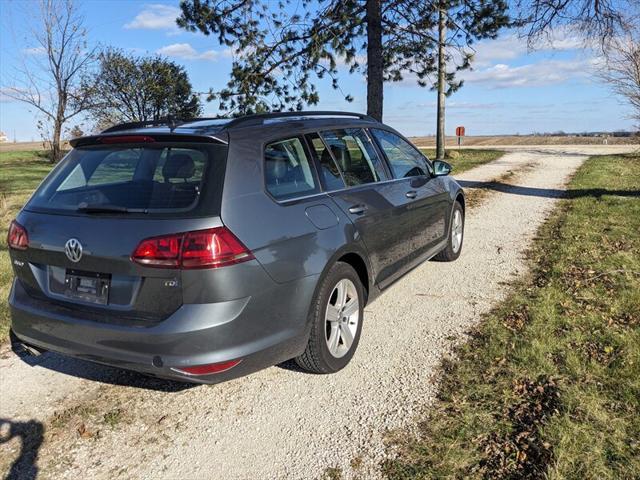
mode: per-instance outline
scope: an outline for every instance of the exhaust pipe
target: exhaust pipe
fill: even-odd
[[[13,352],[17,355],[21,357],[28,356],[39,356],[43,354],[46,350],[27,344],[23,342],[16,336],[12,330],[10,330],[10,336],[11,348]]]

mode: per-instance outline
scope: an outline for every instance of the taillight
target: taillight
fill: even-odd
[[[185,374],[195,376],[206,375],[225,372],[225,371],[229,370],[239,364],[242,360],[234,360],[230,361],[210,364],[193,366],[176,368],[172,368],[174,371]]]
[[[183,268],[212,268],[239,263],[253,258],[253,256],[243,244],[225,227],[220,227],[209,230],[190,232],[185,235],[182,247],[182,260],[181,264]]]
[[[180,252],[183,239],[183,235],[169,235],[171,236],[155,237],[143,240],[137,247],[132,255],[132,259],[137,262],[146,265],[160,267],[176,268],[179,267]]]
[[[210,229],[145,239],[137,247],[132,255],[132,260],[143,265],[154,267],[191,269],[206,268],[215,268],[243,262],[254,258],[250,251],[225,227],[218,227]]]
[[[11,222],[8,233],[7,241],[8,247],[19,250],[23,250],[27,249],[28,245],[28,235],[26,229],[21,225],[14,220]]]

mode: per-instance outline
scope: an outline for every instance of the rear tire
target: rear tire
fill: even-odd
[[[434,260],[439,261],[455,261],[460,255],[462,249],[464,237],[464,211],[460,203],[457,200],[454,204],[452,212],[448,238],[446,247],[434,257]]]
[[[303,354],[295,359],[297,364],[302,368],[310,372],[324,374],[337,372],[346,366],[354,355],[358,345],[362,328],[365,293],[364,288],[357,273],[350,265],[343,262],[336,262],[321,281],[317,294],[312,303],[310,313],[311,331],[306,349]]]

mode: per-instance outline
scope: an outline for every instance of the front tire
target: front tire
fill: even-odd
[[[464,237],[464,211],[460,202],[456,201],[454,204],[451,219],[447,244],[446,248],[437,254],[434,258],[437,261],[455,261],[460,255],[462,248]]]
[[[363,312],[365,295],[364,288],[356,271],[349,265],[343,262],[337,262],[330,269],[322,281],[317,294],[312,304],[310,313],[312,326],[309,339],[305,352],[296,359],[296,363],[302,368],[311,372],[324,374],[337,372],[347,365],[353,356],[358,345],[362,328]]]

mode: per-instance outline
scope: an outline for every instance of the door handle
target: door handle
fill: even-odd
[[[365,205],[354,205],[348,209],[350,213],[358,215],[360,215],[366,212],[367,208]]]
[[[407,198],[413,199],[417,197],[417,192],[413,190],[406,192],[406,194],[405,194]]]

